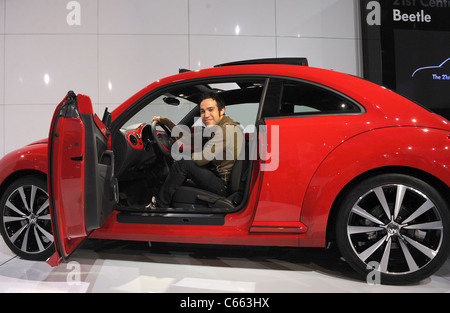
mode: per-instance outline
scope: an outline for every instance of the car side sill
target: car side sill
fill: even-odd
[[[122,223],[145,224],[170,225],[195,225],[216,226],[220,226],[225,224],[225,214],[196,214],[174,213],[146,213],[126,212],[122,212],[117,215],[117,222]]]

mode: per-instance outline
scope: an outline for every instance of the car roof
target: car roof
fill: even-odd
[[[355,76],[335,71],[307,66],[291,65],[288,61],[283,64],[277,63],[275,58],[272,62],[262,61],[267,59],[258,60],[232,62],[219,65],[211,68],[188,71],[182,71],[178,74],[163,78],[149,85],[134,95],[113,112],[113,119],[124,111],[132,104],[152,90],[171,84],[187,82],[193,80],[211,79],[219,77],[259,76],[270,77],[282,77],[296,79],[322,85],[346,95],[364,106],[369,114],[373,114],[381,118],[388,117],[394,121],[402,121],[397,124],[417,126],[417,120],[423,121],[427,125],[448,129],[448,121],[441,117],[428,111],[415,103],[381,86]]]

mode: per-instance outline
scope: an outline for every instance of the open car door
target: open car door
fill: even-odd
[[[82,95],[77,95],[71,90],[55,111],[50,129],[48,147],[49,165],[48,188],[56,254],[48,260],[49,264],[55,266],[67,258],[90,232],[100,227],[112,212],[118,198],[117,181],[114,175],[114,156],[110,148],[109,133],[104,125],[93,111],[92,103],[89,97]]]

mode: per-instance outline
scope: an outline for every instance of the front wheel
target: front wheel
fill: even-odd
[[[379,278],[378,283],[387,284],[406,284],[420,281],[430,276],[446,261],[450,248],[450,232],[449,209],[446,203],[439,193],[426,182],[410,176],[399,174],[386,174],[367,179],[356,186],[348,192],[339,209],[336,227],[337,243],[344,258],[356,271],[370,279]]]
[[[25,259],[34,260],[45,260],[51,256],[54,252],[54,243],[49,206],[49,200],[46,181],[37,176],[27,176],[19,179],[12,183],[4,192],[0,200],[0,232],[5,242],[12,251],[19,256]]]

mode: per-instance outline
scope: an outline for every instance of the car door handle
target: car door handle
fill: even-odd
[[[80,156],[76,157],[71,157],[72,162],[73,161],[78,161],[79,162],[83,161],[83,156]]]

